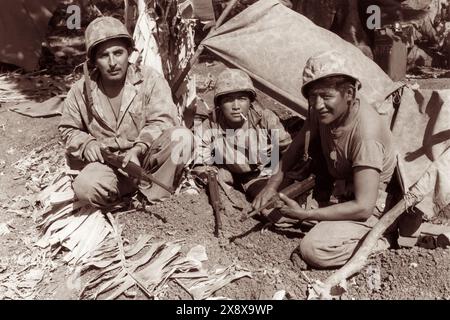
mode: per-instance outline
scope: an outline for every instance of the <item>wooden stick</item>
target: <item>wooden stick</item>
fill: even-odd
[[[130,25],[129,21],[130,17],[130,11],[129,13],[130,8],[129,4],[129,0],[124,0],[124,20],[126,29],[130,32]]]
[[[355,254],[344,266],[327,278],[323,284],[319,285],[313,284],[314,289],[320,298],[325,299],[330,298],[330,294],[331,288],[339,284],[344,280],[359,272],[365,265],[369,255],[375,246],[378,240],[384,232],[406,209],[406,201],[403,199],[384,215],[367,235],[358,251]]]

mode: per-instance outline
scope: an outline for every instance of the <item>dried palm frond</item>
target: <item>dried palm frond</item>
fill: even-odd
[[[86,284],[80,294],[80,298],[90,298],[97,299],[100,295],[110,292],[106,299],[115,299],[129,289],[136,285],[144,292],[147,297],[152,298],[157,294],[159,289],[165,284],[173,273],[186,265],[185,261],[179,259],[182,241],[177,241],[165,243],[162,242],[150,244],[150,236],[141,237],[134,246],[123,248],[120,228],[116,223],[110,213],[107,213],[108,218],[113,227],[115,238],[113,242],[109,241],[92,254],[92,258],[86,263],[83,269],[86,270],[92,267],[102,269],[100,273]],[[88,291],[100,286],[95,293],[87,294]]]
[[[13,164],[20,176],[26,179],[25,187],[35,193],[40,191],[51,184],[60,174],[60,170],[66,170],[67,166],[66,166],[62,150],[62,146],[56,143],[52,143],[33,150],[25,157],[19,160]]]
[[[217,270],[212,274],[197,278],[185,279],[176,279],[177,283],[187,291],[191,295],[194,300],[198,300],[207,299],[211,297],[213,293],[235,280],[239,279],[243,277],[251,277],[251,273],[244,271],[236,271],[232,265],[227,268]]]
[[[182,257],[181,252],[183,240],[168,242],[151,242],[151,236],[141,236],[135,244],[124,247],[120,228],[110,212],[103,214],[100,210],[83,204],[75,198],[72,188],[72,178],[64,171],[53,179],[51,184],[36,197],[42,209],[35,213],[34,218],[43,234],[36,245],[51,252],[51,256],[55,257],[58,253],[65,252],[63,259],[66,263],[77,266],[83,272],[94,269],[99,270],[94,277],[87,282],[80,292],[80,298],[96,299],[101,296],[107,299],[115,299],[123,294],[128,294],[130,290],[138,286],[148,298],[155,298],[169,281],[174,279],[191,294],[194,299],[207,299],[216,291],[231,282],[245,276],[251,277],[250,272],[233,272],[233,267],[217,270],[212,275],[202,268],[202,262],[207,260],[206,249],[201,246],[196,246],[189,251],[187,257]]]
[[[85,261],[90,255],[90,253],[97,249],[112,231],[111,227],[100,210],[77,201],[72,188],[72,178],[64,172],[59,174],[47,188],[37,195],[36,199],[43,208],[35,212],[34,218],[37,223],[37,227],[42,230],[43,234],[36,245],[42,248],[46,248],[52,251],[52,257],[64,249],[70,250],[62,259],[69,264],[76,264]]]

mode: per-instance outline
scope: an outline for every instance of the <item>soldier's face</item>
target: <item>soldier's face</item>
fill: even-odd
[[[128,59],[129,55],[127,42],[123,40],[119,39],[112,39],[101,43],[100,43],[96,49],[95,56],[95,63],[101,75],[102,80],[111,81],[123,81],[126,75],[127,69],[129,64]]]
[[[251,101],[248,93],[244,92],[237,92],[224,95],[225,96],[220,97],[220,106],[223,114],[227,123],[232,127],[238,127],[242,125],[246,120],[241,116],[243,115],[246,119],[247,117]]]
[[[345,117],[348,112],[350,103],[353,99],[353,93],[352,88],[344,92],[330,86],[319,82],[319,83],[312,85],[308,92],[308,101],[309,105],[317,115],[319,121],[323,124],[339,123]]]

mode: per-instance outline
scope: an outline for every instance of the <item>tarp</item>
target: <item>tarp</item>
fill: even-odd
[[[319,27],[303,16],[281,4],[276,0],[266,0],[257,2],[228,21],[218,28],[202,42],[206,49],[212,52],[232,65],[244,70],[257,82],[257,86],[290,108],[304,116],[307,110],[307,103],[300,91],[302,80],[302,71],[308,58],[318,52],[333,49],[340,51],[352,59],[355,74],[359,77],[362,84],[362,94],[366,97],[368,102],[375,104],[383,101],[395,85],[392,81],[377,64],[368,58],[357,48],[330,31]]]
[[[23,68],[27,71],[35,70],[38,66],[38,62],[41,52],[41,46],[46,34],[48,23],[59,2],[59,0],[2,0],[0,14],[0,62],[13,64]]]
[[[398,167],[402,181],[406,190],[417,181],[430,165],[442,155],[450,158],[450,152],[444,153],[450,146],[450,90],[427,90],[405,86],[403,90],[402,100],[399,108],[393,119],[393,126],[392,130],[394,135],[399,154],[399,160]],[[417,207],[429,217],[436,215],[446,206],[450,203],[450,170],[439,172],[435,182],[435,194],[431,194],[427,197]]]

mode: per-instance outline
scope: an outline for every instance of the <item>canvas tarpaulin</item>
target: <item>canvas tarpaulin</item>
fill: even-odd
[[[300,92],[302,81],[302,71],[308,58],[318,52],[332,49],[342,52],[351,59],[355,74],[359,77],[362,84],[362,94],[370,104],[382,102],[395,86],[393,82],[381,69],[378,65],[367,57],[357,48],[333,33],[317,26],[308,19],[283,5],[276,0],[265,0],[257,2],[228,21],[218,28],[202,42],[205,48],[232,65],[244,70],[256,81],[259,88],[268,93],[290,108],[304,116],[307,110],[307,104]]]
[[[1,0],[2,9],[0,11],[0,62],[12,64],[19,66],[28,71],[35,70],[38,66],[38,62],[41,52],[41,47],[45,37],[49,20],[50,19],[60,0]]]
[[[406,190],[420,178],[429,166],[441,156],[450,157],[450,153],[445,151],[450,148],[450,90],[427,90],[405,86],[403,90],[401,103],[396,115],[394,116],[392,129],[395,139],[399,154],[398,168],[403,183]],[[429,217],[436,215],[446,206],[450,203],[450,171],[438,168],[436,175],[434,192],[416,206]]]

